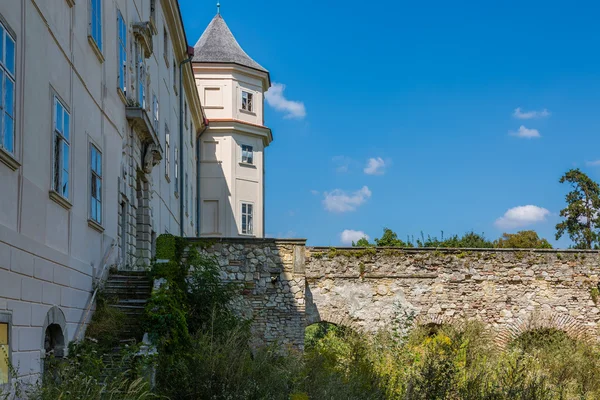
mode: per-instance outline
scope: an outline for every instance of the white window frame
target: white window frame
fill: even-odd
[[[117,8],[117,24],[118,36],[117,34],[118,42],[118,80],[117,82],[118,88],[125,96],[127,91],[127,25],[120,10]]]
[[[152,107],[153,123],[154,128],[156,132],[158,132],[159,126],[159,101],[155,93],[153,93],[153,103]]]
[[[95,43],[100,52],[102,52],[102,45],[103,47],[102,38],[102,5],[103,0],[89,0],[89,4],[90,10],[89,16],[90,20],[89,25],[89,35]]]
[[[249,91],[243,90],[242,89],[241,104],[241,109],[248,112],[254,112],[254,93]]]
[[[16,138],[15,119],[16,92],[15,88],[16,84],[16,40],[10,31],[0,18],[0,149],[1,149],[14,156],[15,152]],[[10,97],[11,109],[7,108],[6,100],[9,86],[12,87],[12,96]],[[9,43],[12,48],[12,61],[7,57]],[[9,131],[6,125],[10,122],[12,126]],[[7,139],[8,135],[11,138]]]
[[[185,176],[184,188],[185,192],[184,194],[185,198],[185,210],[186,216],[189,216],[189,200],[188,195],[189,197],[188,177],[188,173],[186,171]]]
[[[52,190],[65,199],[70,200],[70,179],[71,175],[70,168],[71,140],[72,136],[71,133],[70,114],[63,102],[59,99],[57,95],[53,95],[53,131],[52,136],[53,140],[52,175]],[[58,121],[59,110],[58,105],[61,109],[61,120]],[[65,125],[65,116],[69,122]],[[67,149],[68,154],[65,156],[65,149]]]
[[[136,42],[135,48],[136,46],[137,76],[137,80],[138,100],[139,106],[143,109],[147,109],[146,102],[146,93],[147,75],[147,71],[143,51],[140,44]]]
[[[254,155],[253,146],[244,144],[242,144],[241,147],[241,162],[245,164],[255,165],[254,164]]]
[[[168,181],[170,181],[170,132],[168,127],[165,123],[165,176]]]
[[[254,235],[254,204],[251,202],[241,202],[240,212],[240,227],[242,235]],[[247,222],[249,218],[250,222]]]
[[[174,150],[174,173],[175,193],[177,195],[179,195],[179,165],[178,161],[179,157],[179,150],[177,145],[175,145]]]
[[[102,153],[99,148],[92,143],[90,143],[90,159],[89,163],[90,171],[90,206],[89,210],[90,214],[90,220],[100,225],[103,223],[102,214],[102,172],[103,168],[102,161]],[[94,184],[97,192],[94,195]]]

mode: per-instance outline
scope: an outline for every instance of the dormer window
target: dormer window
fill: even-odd
[[[253,104],[253,94],[245,91],[242,91],[242,110],[249,111],[247,112],[252,112],[254,111]]]

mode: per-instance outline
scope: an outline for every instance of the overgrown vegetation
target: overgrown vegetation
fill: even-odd
[[[384,228],[382,237],[375,239],[373,243],[370,243],[367,238],[362,238],[355,243],[352,243],[353,247],[364,247],[369,248],[374,246],[393,247],[403,247],[410,248],[414,247],[423,248],[532,248],[541,249],[546,248],[551,249],[552,247],[546,239],[540,238],[535,231],[530,230],[524,231],[520,231],[514,234],[505,233],[498,239],[494,241],[488,240],[483,233],[477,233],[473,231],[467,232],[461,236],[457,235],[453,235],[449,237],[444,237],[444,232],[441,232],[441,237],[426,235],[422,232],[419,238],[407,237],[406,242],[399,239],[397,234],[389,228]]]

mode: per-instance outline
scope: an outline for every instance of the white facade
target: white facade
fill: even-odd
[[[264,193],[265,149],[273,139],[271,130],[264,125],[264,94],[270,85],[269,73],[245,54],[234,38],[221,16],[217,14],[195,47],[196,55],[193,66],[197,88],[208,120],[207,129],[200,135],[200,162],[199,166],[200,188],[200,236],[235,237],[239,236],[264,237]]]
[[[190,64],[183,65],[183,93],[179,93],[179,63],[188,58],[186,40],[176,0],[0,0],[0,23],[15,44],[14,68],[7,67],[5,58],[0,64],[1,78],[14,82],[14,106],[9,110],[0,102],[1,121],[14,120],[14,134],[2,135],[0,147],[0,338],[0,385],[6,381],[3,350],[8,349],[21,377],[36,376],[40,371],[47,325],[59,326],[67,342],[75,338],[90,297],[93,279],[105,264],[117,264],[122,268],[136,268],[146,264],[151,256],[153,237],[166,232],[180,234],[180,203],[184,206],[183,233],[187,236],[196,236],[196,134],[204,128],[204,119]],[[179,141],[180,95],[184,97],[183,143]],[[174,165],[176,158],[183,160],[183,168]],[[184,182],[183,193],[175,181]]]

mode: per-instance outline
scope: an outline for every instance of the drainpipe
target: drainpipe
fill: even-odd
[[[200,238],[200,210],[201,206],[200,191],[200,177],[201,179],[200,170],[201,163],[200,160],[201,152],[200,148],[201,142],[201,135],[205,132],[208,127],[209,121],[206,119],[204,119],[204,127],[202,131],[197,135],[196,142],[197,140],[196,149],[196,172],[197,176],[196,185],[196,198],[197,202],[196,207],[197,207],[196,218],[196,236]]]
[[[180,150],[179,157],[179,173],[178,180],[179,178],[180,210],[180,236],[184,238],[184,194],[184,181],[183,177],[185,176],[184,169],[184,154],[183,123],[183,118],[184,112],[183,107],[183,97],[184,97],[182,81],[182,70],[184,65],[192,61],[194,55],[193,48],[187,46],[187,52],[188,58],[182,61],[179,65],[179,88],[180,102],[179,125],[179,146]]]

